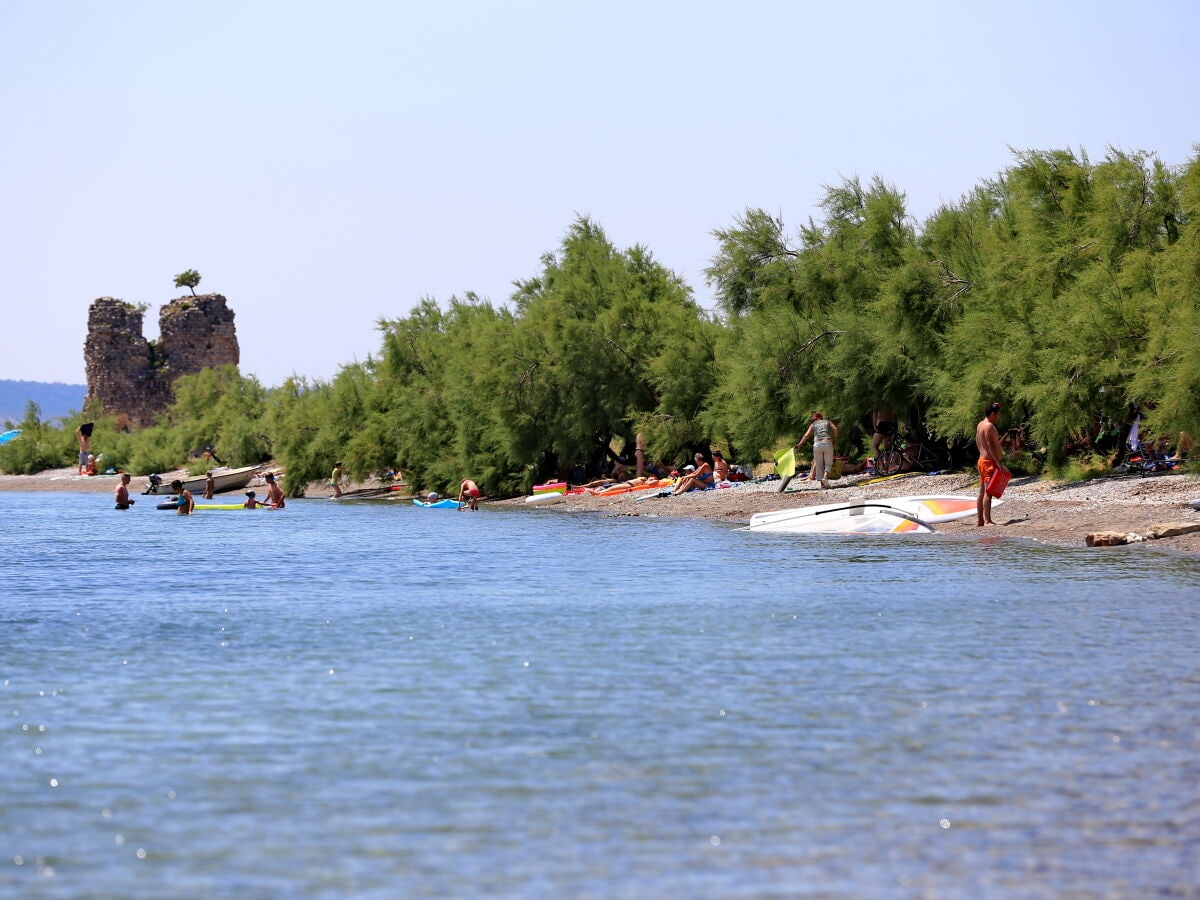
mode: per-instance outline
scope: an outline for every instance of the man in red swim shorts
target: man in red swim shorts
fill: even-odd
[[[463,479],[461,483],[459,497],[458,495],[459,510],[468,507],[472,510],[478,510],[478,499],[481,494],[480,490],[474,481],[470,479]]]
[[[978,423],[976,433],[976,442],[980,455],[977,466],[981,478],[977,502],[977,527],[994,525],[991,514],[992,498],[986,491],[988,480],[997,469],[1004,469],[999,434],[996,424],[1001,410],[1001,404],[993,401],[986,406],[984,418]]]

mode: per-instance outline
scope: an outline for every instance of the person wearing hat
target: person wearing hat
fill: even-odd
[[[267,499],[263,505],[273,509],[281,509],[285,507],[285,500],[283,492],[276,482],[274,473],[267,473],[264,477],[268,490]]]
[[[243,508],[248,509],[253,509],[267,505],[256,499],[256,492],[252,490],[245,493],[247,499],[243,505]]]

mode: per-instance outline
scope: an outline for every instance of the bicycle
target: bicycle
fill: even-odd
[[[890,446],[881,452],[875,462],[875,471],[880,475],[885,476],[898,473],[907,465],[909,469],[929,472],[938,471],[947,467],[950,461],[949,455],[943,451],[932,448],[927,443],[914,443],[905,435],[897,435],[893,437]]]

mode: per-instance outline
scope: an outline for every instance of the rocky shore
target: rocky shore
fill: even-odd
[[[976,528],[973,517],[937,526],[940,533],[989,539],[1022,538],[1060,546],[1085,547],[1087,536],[1105,532],[1148,537],[1156,526],[1169,524],[1200,525],[1200,513],[1187,504],[1200,496],[1200,476],[1167,474],[1143,477],[1124,476],[1069,483],[1028,477],[1014,479],[1006,490],[1003,503],[995,508],[996,527]],[[753,513],[847,500],[853,497],[875,500],[904,495],[941,493],[974,495],[978,485],[973,471],[945,475],[918,475],[870,483],[870,476],[851,476],[832,482],[830,490],[794,481],[787,493],[778,493],[780,482],[744,483],[731,488],[638,500],[644,494],[626,494],[613,497],[573,496],[554,506],[528,510],[532,514],[579,514],[638,517],[673,516],[745,524]],[[116,486],[116,476],[80,477],[69,467],[29,476],[0,475],[0,491],[61,491],[111,493]],[[1097,548],[1092,552],[1141,552],[1164,551],[1200,556],[1200,530],[1113,548]],[[328,484],[312,483],[307,490],[308,497],[329,496]],[[145,478],[135,477],[131,486],[135,499],[145,487]],[[513,507],[524,507],[523,498],[491,501]]]

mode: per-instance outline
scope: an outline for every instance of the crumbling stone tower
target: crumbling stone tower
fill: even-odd
[[[89,409],[116,416],[120,424],[141,428],[153,424],[157,414],[174,400],[173,383],[178,377],[225,364],[238,365],[240,358],[233,313],[219,293],[175,298],[161,308],[159,317],[160,335],[158,342],[147,341],[143,335],[143,309],[108,296],[95,300],[89,310],[88,335],[84,347]]]

